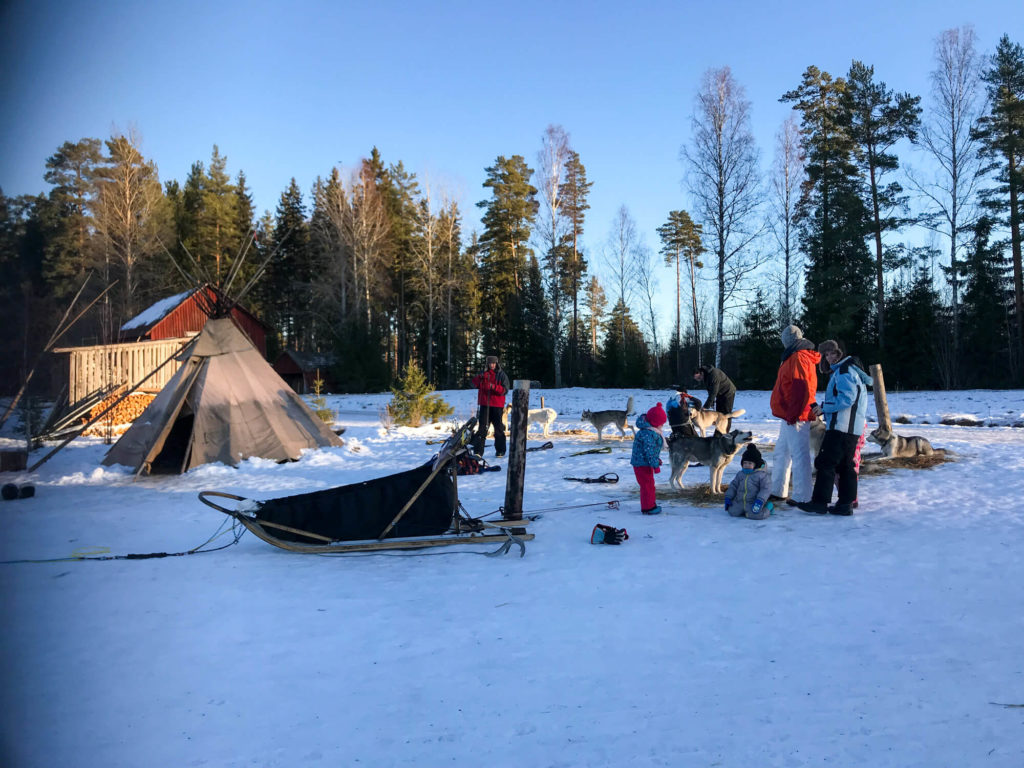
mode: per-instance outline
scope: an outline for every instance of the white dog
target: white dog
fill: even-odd
[[[543,430],[543,437],[547,438],[549,435],[549,429],[554,422],[558,415],[556,411],[548,406],[540,409],[529,409],[527,416],[527,432],[531,423],[539,425]],[[502,419],[507,428],[508,413],[509,414],[512,406],[508,403],[503,410]]]

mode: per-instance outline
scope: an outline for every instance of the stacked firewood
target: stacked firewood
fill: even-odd
[[[114,406],[103,418],[90,426],[83,434],[90,435],[102,435],[106,433],[112,428],[121,433],[125,430],[116,428],[129,425],[142,414],[151,402],[155,399],[155,395],[139,392],[133,393],[117,402],[123,395],[123,390],[112,394],[92,408],[88,416],[84,418],[85,423],[90,421],[106,409]]]

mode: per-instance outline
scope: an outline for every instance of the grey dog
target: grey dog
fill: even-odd
[[[680,435],[671,436],[668,441],[671,467],[670,485],[682,490],[681,479],[690,461],[709,466],[711,490],[713,494],[721,493],[722,479],[725,468],[742,448],[753,439],[752,432],[734,430],[725,434],[718,432],[709,437],[700,437]]]
[[[582,419],[590,423],[597,429],[598,437],[598,442],[602,442],[602,430],[609,425],[617,427],[623,439],[626,427],[632,430],[635,438],[636,432],[634,427],[628,423],[628,416],[634,413],[634,398],[629,396],[625,410],[618,410],[614,409],[595,411],[583,410]]]

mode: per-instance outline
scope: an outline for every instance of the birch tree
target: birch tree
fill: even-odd
[[[131,318],[137,312],[136,300],[142,263],[159,251],[157,214],[162,195],[157,169],[154,163],[145,159],[139,149],[139,138],[135,130],[114,135],[106,141],[108,156],[97,185],[96,226],[103,252],[116,264],[120,271],[124,318]]]
[[[973,228],[978,216],[976,203],[982,165],[974,130],[982,113],[981,61],[976,51],[976,34],[970,25],[943,31],[936,40],[934,51],[935,68],[931,72],[931,97],[927,107],[918,142],[935,164],[936,170],[930,177],[912,170],[908,175],[913,185],[925,202],[923,225],[948,240],[949,267],[946,273],[951,291],[953,359],[959,358],[961,315],[960,307],[962,260],[969,239],[960,235]]]
[[[798,255],[796,223],[797,205],[800,194],[800,186],[805,178],[804,157],[800,142],[800,128],[795,114],[791,114],[783,123],[776,135],[776,147],[771,176],[770,193],[771,216],[769,225],[782,257],[782,308],[780,320],[783,327],[793,322],[793,306],[796,296],[798,270],[796,266]]]
[[[688,169],[687,182],[696,204],[695,212],[704,229],[710,251],[715,257],[717,272],[717,296],[715,366],[720,365],[725,312],[725,308],[743,277],[757,266],[757,259],[750,252],[750,247],[763,230],[763,223],[756,219],[760,198],[758,187],[758,156],[750,121],[750,104],[741,85],[736,82],[729,67],[705,71],[696,97],[692,121],[693,134],[691,146],[683,146],[682,157]]]
[[[537,156],[537,165],[534,176],[539,199],[537,234],[542,243],[543,260],[546,276],[546,286],[550,300],[552,342],[551,346],[556,388],[562,385],[561,360],[561,312],[563,301],[561,291],[564,217],[562,212],[565,165],[570,153],[569,136],[561,126],[549,124],[542,138],[542,146]]]

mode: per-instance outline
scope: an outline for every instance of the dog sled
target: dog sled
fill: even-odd
[[[411,549],[459,544],[501,544],[491,555],[506,554],[514,544],[519,547],[520,557],[525,554],[524,542],[535,538],[524,530],[530,520],[486,520],[468,516],[458,499],[457,460],[466,452],[477,419],[473,417],[447,439],[434,459],[414,469],[376,479],[303,494],[261,501],[219,491],[201,491],[198,498],[203,503],[231,517],[263,541],[287,551],[318,554]],[[219,500],[233,501],[233,506],[225,506]]]

